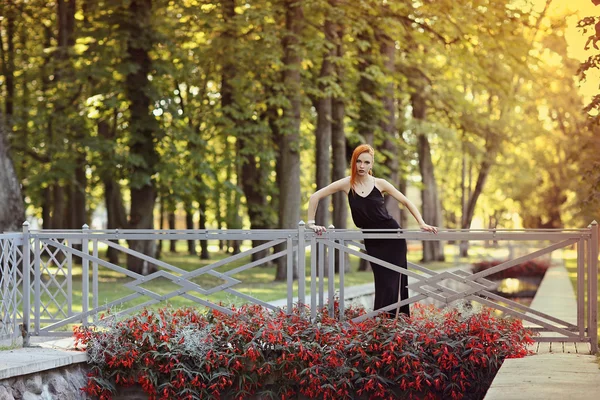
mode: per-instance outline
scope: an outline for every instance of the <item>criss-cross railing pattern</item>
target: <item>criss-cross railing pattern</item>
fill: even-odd
[[[273,310],[279,307],[243,292],[237,286],[243,282],[238,273],[283,258],[287,269],[287,309],[291,310],[296,302],[308,306],[311,317],[315,317],[318,309],[326,305],[332,311],[337,298],[343,316],[346,286],[345,265],[349,256],[365,259],[409,276],[409,298],[362,316],[363,319],[407,304],[432,301],[441,306],[464,300],[490,307],[528,322],[537,330],[546,333],[539,341],[569,341],[590,343],[593,352],[597,352],[598,228],[596,222],[586,229],[556,230],[479,230],[443,231],[437,234],[407,230],[385,231],[330,230],[319,236],[306,229],[301,221],[297,230],[214,230],[192,231],[148,230],[107,231],[83,229],[79,231],[30,231],[25,223],[23,232],[0,235],[0,317],[0,338],[18,335],[17,323],[21,323],[34,335],[69,335],[69,325],[93,323],[104,310],[117,308],[122,313],[128,313],[166,301],[178,298],[227,313],[232,311],[210,298],[220,291],[243,302],[259,304]],[[489,279],[491,275],[540,257],[549,257],[553,252],[575,246],[577,250],[577,324],[544,313],[495,293],[496,282]],[[544,244],[535,250],[475,274],[467,268],[436,271],[411,262],[406,270],[366,254],[361,240],[375,238],[383,240],[404,239],[411,241],[490,241],[510,243],[536,241]],[[135,246],[125,246],[123,242],[159,240],[230,241],[261,241],[258,246],[204,266],[189,270],[134,250]],[[124,258],[133,258],[153,267],[156,271],[146,275],[126,268],[121,262],[111,263],[99,252],[111,248]],[[99,290],[100,279],[109,273],[118,283],[119,298],[107,301]],[[247,261],[254,253],[269,254],[254,261]],[[298,277],[296,288],[293,278]]]
[[[256,267],[283,257],[287,258],[288,276],[293,277],[293,259],[297,246],[293,236],[297,231],[210,231],[201,232],[171,231],[122,231],[118,232],[92,231],[86,229],[81,232],[30,232],[33,254],[32,269],[36,273],[31,288],[34,300],[32,308],[34,319],[34,333],[40,335],[59,335],[67,333],[66,327],[75,323],[87,324],[96,319],[99,314],[107,309],[118,308],[120,313],[126,314],[177,297],[226,313],[232,313],[229,309],[209,300],[212,293],[225,292],[246,302],[255,303],[274,310],[278,307],[235,289],[242,282],[234,276],[248,269]],[[121,245],[118,240],[241,240],[249,239],[264,241],[261,245],[194,270],[189,271]],[[121,288],[130,293],[110,302],[102,302],[102,295],[99,291],[100,267],[130,279],[125,283],[121,283]],[[146,276],[105,260],[99,254],[99,248],[111,248],[128,257],[134,257],[149,265],[156,266],[158,270]],[[81,311],[73,312],[73,258],[81,259]],[[275,249],[266,257],[220,272],[219,268],[239,261],[261,251]],[[161,294],[149,289],[144,285],[155,286],[163,282],[176,288]],[[209,276],[219,281],[216,285],[205,286],[194,281]],[[290,278],[288,285],[291,300],[293,290],[293,282]]]
[[[19,246],[21,240],[21,235],[17,234],[0,234],[0,340],[8,339],[17,335],[17,326],[22,320],[22,314],[21,310],[22,298],[21,286],[22,282],[21,259],[21,250]]]

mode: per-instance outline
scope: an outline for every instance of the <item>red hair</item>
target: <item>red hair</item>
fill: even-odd
[[[370,145],[366,144],[362,144],[355,148],[352,155],[351,162],[351,169],[350,184],[353,189],[356,181],[357,171],[356,163],[360,155],[364,153],[368,153],[374,158],[374,149]],[[369,169],[369,174],[373,174],[372,173]]]

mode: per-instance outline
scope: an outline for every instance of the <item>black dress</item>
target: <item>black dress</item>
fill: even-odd
[[[347,194],[353,220],[357,227],[363,229],[396,229],[400,228],[399,224],[390,216],[385,207],[383,194],[375,186],[370,193],[365,197],[360,196],[352,190]],[[376,310],[398,301],[398,292],[401,285],[401,300],[408,299],[407,276],[377,264],[371,263],[372,270],[374,275],[375,291],[374,309]],[[407,247],[405,239],[365,239],[366,254],[407,269]],[[400,312],[409,315],[409,305],[400,307]],[[390,311],[388,315],[395,315],[395,309]]]

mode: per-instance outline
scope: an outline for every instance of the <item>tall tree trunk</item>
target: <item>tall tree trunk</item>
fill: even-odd
[[[0,110],[0,233],[10,231],[19,231],[25,219],[24,207],[19,180],[16,174],[9,150],[7,138],[7,130],[5,125],[3,113]]]
[[[426,223],[441,227],[443,223],[442,217],[441,204],[439,197],[432,159],[430,145],[428,139],[427,134],[419,131],[417,147],[419,159],[419,166],[423,184],[422,195],[422,215]],[[423,262],[440,261],[444,261],[444,256],[442,243],[438,241],[423,241]],[[413,108],[413,117],[420,122],[425,122],[427,107],[425,99],[420,93],[420,89],[416,89],[416,92],[411,95],[411,100]]]
[[[131,155],[137,158],[142,162],[132,167],[132,171],[130,189],[132,206],[130,210],[129,223],[129,229],[152,229],[154,220],[153,216],[156,197],[155,183],[152,177],[155,173],[158,160],[158,155],[154,144],[159,136],[159,126],[154,116],[150,113],[151,99],[149,95],[151,87],[148,77],[152,69],[152,62],[150,55],[153,46],[154,36],[151,20],[152,0],[132,0],[129,4],[129,19],[122,24],[127,40],[127,50],[124,62],[127,66],[127,73],[125,77],[125,91],[129,104],[130,119],[129,124],[131,135],[129,143]],[[158,270],[155,265],[151,265],[136,257],[129,255],[127,265],[130,270],[144,275]],[[156,242],[152,240],[131,240],[128,245],[131,249],[150,256],[154,255]]]
[[[199,198],[199,230],[206,230],[206,211],[207,209],[206,198],[203,194]],[[201,250],[200,255],[200,259],[204,260],[208,260],[210,258],[210,254],[208,250],[208,244],[207,240],[201,240],[200,242]]]
[[[127,213],[124,204],[120,186],[118,180],[114,177],[114,172],[112,168],[106,168],[100,171],[100,178],[104,187],[104,197],[107,214],[107,224],[106,228],[110,230],[117,229],[122,229],[127,227]],[[98,136],[102,138],[108,143],[113,143],[115,139],[116,133],[104,119],[97,123]],[[118,264],[119,251],[109,247],[107,250],[107,256],[110,262],[114,264]],[[110,154],[106,154],[104,157],[108,158]],[[117,240],[112,242],[118,243]],[[111,149],[106,152],[109,153]]]
[[[374,141],[374,132],[376,127],[379,123],[380,117],[373,100],[377,98],[376,83],[367,72],[374,62],[373,50],[372,46],[376,43],[372,35],[365,31],[358,34],[359,40],[370,43],[366,49],[359,48],[358,62],[360,74],[358,85],[359,93],[359,117],[357,122],[358,132],[367,144],[373,145]]]
[[[334,70],[332,61],[336,51],[334,41],[335,27],[328,16],[324,22],[325,45],[326,50],[324,54],[319,77],[319,89],[320,93],[315,105],[317,116],[317,122],[315,132],[316,164],[316,186],[318,190],[328,185],[331,181],[331,159],[330,150],[332,139],[332,100],[328,83],[333,75]],[[330,198],[326,197],[320,201],[316,214],[316,224],[326,226],[329,224],[329,214]]]
[[[159,209],[158,214],[159,216],[158,227],[159,231],[164,229],[165,211],[165,203],[166,203],[164,195],[158,195],[158,207]],[[160,238],[157,242],[156,250],[155,254],[155,258],[160,259],[162,255],[164,241]]]
[[[235,117],[237,108],[236,97],[234,82],[236,78],[237,72],[235,56],[236,56],[236,37],[235,18],[236,14],[235,10],[236,4],[236,0],[222,0],[223,21],[226,28],[223,37],[224,42],[222,48],[221,104],[222,111],[225,119],[223,128],[225,132],[234,132],[236,127],[240,126],[244,122]],[[227,203],[227,225],[228,229],[234,229],[241,228],[240,212],[241,198],[238,190],[232,190]],[[241,187],[240,170],[239,163],[242,161],[240,155],[232,151],[231,154],[237,154],[234,158],[235,162],[233,165],[228,165],[228,181],[235,179],[237,187]],[[240,241],[234,240],[230,241],[232,253],[236,254],[240,252]],[[234,149],[239,149],[239,144],[236,143]],[[227,134],[233,136],[238,140],[237,135]],[[235,172],[235,178],[232,176]]]
[[[174,205],[169,208],[167,219],[168,217],[168,225],[170,230],[175,230],[176,228],[176,211],[173,209]],[[169,247],[169,251],[173,253],[177,253],[176,246],[176,240],[170,240]]]
[[[347,155],[346,148],[347,146],[344,127],[345,105],[343,96],[336,96],[332,98],[332,159],[333,163],[332,170],[332,181],[336,181],[345,177],[347,168]],[[344,192],[338,192],[333,195],[333,224],[336,229],[347,229],[348,209],[347,197]],[[343,39],[344,29],[339,20],[334,28],[335,56],[341,60],[344,56]],[[343,87],[344,77],[344,70],[340,62],[334,65],[335,77],[337,84]],[[350,270],[349,254],[345,253],[345,273]],[[335,257],[335,271],[339,273],[340,267],[339,257]],[[330,5],[334,8],[338,5],[338,0],[330,0]]]
[[[371,44],[365,49],[359,47],[359,55],[358,59],[359,69],[361,71],[358,84],[359,94],[359,118],[357,124],[359,134],[363,138],[365,143],[372,145],[374,144],[374,131],[379,122],[379,115],[373,102],[377,97],[376,83],[372,79],[367,72],[374,62],[373,50],[372,46],[376,43],[372,35],[365,31],[358,34],[360,40],[366,41]],[[360,258],[358,271],[367,271],[371,270],[370,264],[367,260]]]
[[[87,223],[86,190],[87,186],[86,167],[86,155],[80,151],[76,151],[76,155],[74,177],[71,187],[71,191],[70,195],[72,207],[70,210],[73,229],[81,229],[83,225]]]
[[[14,44],[15,34],[15,19],[17,11],[13,0],[8,0],[4,7],[5,11],[4,13],[6,20],[6,34],[7,50],[5,55],[4,52],[4,43],[0,40],[0,44],[2,67],[2,72],[5,81],[3,86],[6,88],[4,121],[5,127],[11,128],[13,124],[14,103],[15,99],[14,92],[15,86],[14,81],[15,63],[14,65],[15,48]]]
[[[300,72],[301,68],[300,41],[304,20],[303,10],[301,1],[295,0],[286,0],[286,31],[283,41],[283,49],[284,53],[283,62],[284,67],[283,78],[283,83],[289,103],[283,114],[285,128],[280,137],[279,147],[280,157],[280,171],[287,175],[279,180],[279,228],[290,229],[296,228],[300,218],[300,130],[301,108],[301,79]],[[285,259],[280,257],[277,269],[276,280],[281,281],[286,280],[287,272]]]
[[[267,198],[265,193],[266,181],[265,170],[260,168],[259,160],[257,160],[253,150],[259,147],[255,145],[250,145],[246,143],[252,138],[238,138],[238,150],[239,156],[242,160],[241,177],[241,184],[246,200],[251,229],[269,229],[268,214],[264,211],[268,206]],[[269,250],[265,249],[252,255],[252,262],[261,259],[268,255]],[[261,245],[265,241],[253,240],[251,245],[254,247]]]
[[[346,139],[344,126],[345,108],[344,97],[337,96],[332,99],[332,158],[333,162],[332,175],[332,181],[336,181],[345,177],[347,168]],[[343,192],[338,192],[333,195],[333,223],[336,229],[347,229],[348,208],[346,196]],[[336,57],[341,60],[344,55],[342,39],[343,35],[343,26],[337,25],[335,40],[336,46]],[[344,80],[344,72],[343,67],[339,64],[335,65],[336,80],[339,85],[342,85]],[[332,0],[330,5],[335,6],[338,0]]]
[[[66,220],[66,216],[67,206],[65,188],[59,183],[54,183],[52,194],[53,192],[52,202],[53,206],[52,221],[51,229],[63,229],[67,228]]]
[[[389,81],[385,89],[382,101],[386,116],[381,120],[381,128],[384,135],[383,147],[385,158],[385,165],[389,173],[388,178],[390,182],[394,187],[398,187],[399,182],[398,165],[398,135],[396,129],[396,113],[394,83]],[[380,45],[380,49],[383,59],[385,74],[390,77],[395,74],[395,43],[389,36],[380,33],[378,37]],[[400,208],[397,200],[389,195],[385,197],[385,205],[388,212],[400,225],[401,223]]]
[[[185,210],[186,230],[195,230],[194,221],[194,211],[191,202],[187,202],[184,206]],[[195,240],[189,239],[191,240],[187,240],[188,254],[193,255],[197,255],[196,249],[196,245]]]

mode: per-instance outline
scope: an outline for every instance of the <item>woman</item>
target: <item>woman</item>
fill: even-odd
[[[390,195],[407,208],[416,220],[422,230],[437,234],[437,228],[425,223],[416,206],[391,184],[384,179],[372,177],[372,172],[374,157],[374,151],[371,146],[364,144],[359,146],[353,151],[351,162],[351,175],[332,183],[316,192],[310,196],[308,208],[308,220],[307,227],[319,234],[327,230],[324,226],[316,225],[314,220],[318,204],[321,199],[336,192],[343,191],[347,194],[353,220],[357,227],[363,229],[400,229],[399,225],[389,214],[384,204],[383,193]],[[374,309],[376,310],[398,301],[398,294],[401,286],[401,300],[408,298],[407,276],[377,264],[371,263],[375,284],[375,294]],[[369,255],[407,269],[406,253],[407,249],[405,239],[364,239],[366,250]],[[400,307],[400,312],[410,316],[409,305]],[[393,311],[388,314],[394,315]]]

